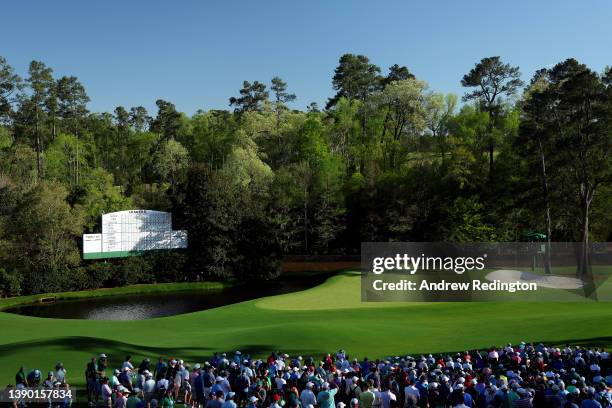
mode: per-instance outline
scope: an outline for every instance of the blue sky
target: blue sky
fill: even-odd
[[[459,80],[481,57],[500,55],[504,61],[520,66],[526,81],[536,69],[573,57],[599,71],[612,62],[612,0],[573,1],[493,1],[408,1],[313,0],[303,1],[79,1],[12,1],[1,4],[0,52],[22,77],[30,60],[38,58],[54,69],[57,75],[77,75],[92,99],[88,107],[94,111],[112,111],[116,105],[133,106],[142,105],[155,114],[154,100],[161,98],[174,102],[178,109],[191,114],[198,109],[227,108],[228,98],[237,94],[243,80],[269,81],[273,75],[281,76],[298,97],[293,106],[302,109],[313,100],[322,105],[332,93],[331,78],[339,57],[346,52],[364,54],[384,69],[395,63],[407,66],[418,77],[428,82],[433,90],[463,94]]]

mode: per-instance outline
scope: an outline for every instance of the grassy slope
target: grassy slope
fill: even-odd
[[[92,355],[102,352],[110,354],[112,367],[118,365],[125,354],[132,354],[137,361],[146,356],[176,356],[192,363],[217,351],[238,349],[259,356],[276,349],[303,354],[316,354],[344,348],[353,355],[375,357],[405,353],[458,350],[524,340],[532,341],[575,342],[595,343],[609,347],[612,343],[612,306],[608,303],[531,303],[361,304],[359,300],[359,277],[350,273],[331,278],[321,286],[296,294],[282,295],[179,316],[131,322],[127,321],[102,322],[94,321],[43,319],[0,313],[0,382],[11,383],[19,364],[49,370],[59,358],[66,364],[72,384],[81,385],[85,364]]]

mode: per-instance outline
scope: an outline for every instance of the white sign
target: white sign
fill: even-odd
[[[102,234],[83,234],[83,253],[89,253],[102,252]]]

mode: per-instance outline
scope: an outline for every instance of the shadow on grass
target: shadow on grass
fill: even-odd
[[[10,358],[18,353],[22,355],[39,355],[44,352],[58,354],[53,357],[62,360],[62,356],[71,353],[88,354],[95,358],[102,352],[109,356],[110,367],[120,366],[125,356],[129,355],[133,356],[133,360],[137,365],[143,357],[149,357],[153,363],[158,357],[182,359],[188,361],[197,361],[209,359],[213,356],[214,352],[227,353],[228,358],[232,359],[235,350],[224,350],[203,346],[181,347],[163,347],[129,343],[110,339],[98,338],[83,336],[69,336],[12,343],[0,345],[0,358]],[[238,347],[242,354],[251,356],[264,358],[272,352],[279,351],[293,355],[301,354],[312,355],[322,355],[329,351],[299,350],[279,345],[265,344],[244,344]],[[203,343],[205,343],[205,333],[203,333]],[[88,361],[83,361],[84,366]]]
[[[0,345],[0,357],[8,357],[18,352],[22,354],[29,354],[30,350],[33,354],[37,354],[46,349],[61,352],[71,352],[88,353],[95,357],[100,353],[111,353],[118,358],[122,358],[129,354],[133,355],[162,356],[166,356],[182,354],[191,355],[211,351],[204,347],[188,347],[184,348],[170,347],[159,347],[128,343],[109,339],[80,336],[70,336],[28,341]]]
[[[603,336],[599,337],[588,338],[578,339],[572,339],[560,341],[556,341],[551,344],[561,346],[568,344],[575,346],[577,345],[583,347],[593,347],[604,348],[608,350],[612,348],[612,336]],[[550,344],[550,342],[541,342],[545,344]]]

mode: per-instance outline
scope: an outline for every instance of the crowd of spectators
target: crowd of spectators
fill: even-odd
[[[256,359],[240,352],[216,354],[209,360],[191,365],[180,359],[160,357],[154,362],[147,358],[136,364],[129,355],[119,367],[110,367],[106,353],[92,358],[86,367],[87,399],[88,405],[115,408],[169,408],[181,403],[188,407],[218,408],[513,408],[612,408],[612,364],[609,353],[602,349],[566,345],[562,348],[523,343],[461,353],[399,356],[373,360],[352,358],[343,350],[325,355],[321,360],[276,352],[263,359]],[[27,372],[22,368],[16,375],[16,387],[43,385],[57,387],[65,386],[66,371],[60,362],[44,379],[38,369]]]

